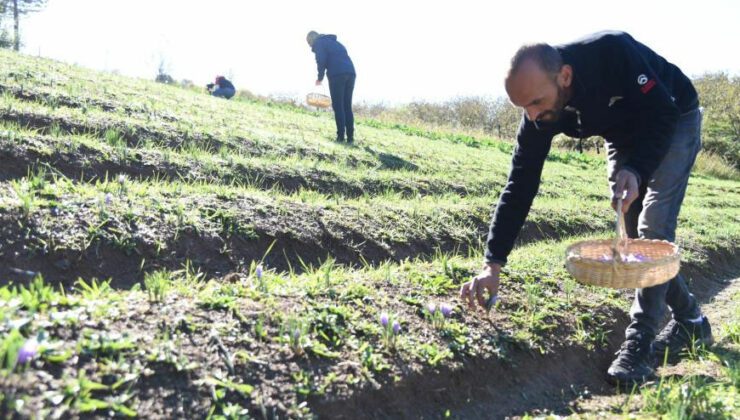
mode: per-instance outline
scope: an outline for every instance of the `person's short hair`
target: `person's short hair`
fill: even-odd
[[[512,59],[510,69],[508,75],[510,77],[516,73],[524,62],[532,59],[542,70],[551,75],[555,75],[560,72],[563,65],[563,60],[561,55],[557,49],[545,43],[539,43],[537,44],[531,44],[522,46],[516,53]]]
[[[317,32],[312,30],[307,35],[306,39],[309,46],[313,47],[313,45],[316,39],[317,39],[322,35]]]

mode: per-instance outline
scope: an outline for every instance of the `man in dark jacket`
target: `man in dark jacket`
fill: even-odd
[[[337,135],[336,140],[341,142],[345,141],[345,132],[347,142],[352,143],[354,139],[354,121],[352,109],[352,98],[356,75],[353,63],[349,56],[345,47],[337,41],[336,35],[323,35],[311,30],[307,36],[307,42],[315,54],[318,72],[316,85],[321,86],[325,73],[328,75],[330,92],[337,129]]]
[[[235,94],[235,88],[233,84],[223,76],[217,76],[214,83],[209,83],[207,87],[212,96],[228,99],[232,98]]]
[[[601,136],[607,141],[608,175],[614,205],[622,197],[628,236],[674,241],[677,218],[686,190],[690,171],[700,147],[701,116],[697,94],[690,80],[674,65],[624,32],[605,32],[592,35],[576,42],[555,47],[545,44],[524,46],[514,56],[505,84],[511,103],[524,109],[508,182],[499,200],[489,231],[485,264],[481,273],[462,287],[461,294],[473,307],[476,300],[482,306],[487,303],[483,293],[486,289],[494,302],[499,286],[499,271],[506,261],[538,190],[542,169],[554,135],[561,133],[574,137]],[[631,323],[627,329],[625,341],[607,372],[609,382],[625,385],[640,383],[652,377],[654,356],[661,360],[666,352],[672,358],[697,345],[711,345],[712,339],[711,328],[682,277],[678,276],[666,283],[648,288],[638,289],[630,312]],[[672,312],[672,321],[655,337],[667,304]]]

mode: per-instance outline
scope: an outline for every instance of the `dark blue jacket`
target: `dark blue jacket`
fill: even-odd
[[[234,85],[227,79],[223,78],[216,84],[221,88],[228,88],[235,89]]]
[[[538,123],[538,127],[524,115],[520,124],[508,182],[496,208],[488,235],[486,258],[488,262],[505,263],[537,193],[544,163],[551,146],[552,138],[560,132],[573,137],[601,136],[618,151],[629,153],[625,168],[635,173],[640,183],[647,183],[668,151],[680,114],[696,109],[698,105],[697,94],[690,80],[680,69],[624,32],[601,32],[567,45],[556,47],[562,55],[564,63],[573,66],[573,94],[559,120],[553,123]]]
[[[337,41],[336,35],[322,35],[314,41],[312,48],[316,58],[318,74],[317,80],[323,80],[325,72],[328,74],[329,78],[343,74],[355,74],[354,66],[344,46]]]

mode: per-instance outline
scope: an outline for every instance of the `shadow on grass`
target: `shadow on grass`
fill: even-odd
[[[402,158],[395,155],[383,152],[379,152],[367,146],[362,148],[379,160],[382,169],[395,170],[418,171],[419,169],[418,165],[412,163]]]

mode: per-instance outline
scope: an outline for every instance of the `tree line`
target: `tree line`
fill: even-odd
[[[19,51],[21,43],[20,26],[20,17],[32,13],[39,11],[46,6],[47,0],[0,0],[0,47],[5,48],[11,48],[16,51]],[[10,21],[12,25],[12,32],[5,27],[5,21]]]

